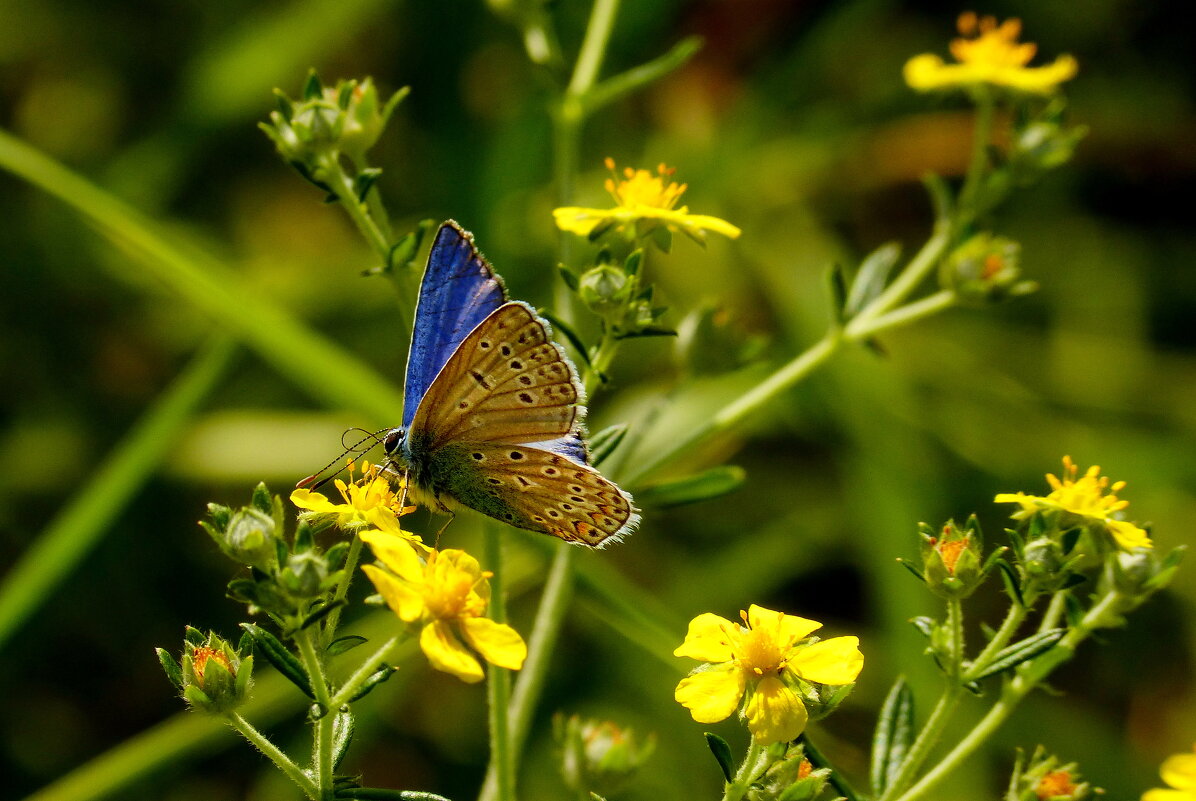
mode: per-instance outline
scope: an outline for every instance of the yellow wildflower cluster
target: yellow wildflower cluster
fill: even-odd
[[[823,624],[752,605],[747,612],[741,612],[742,626],[708,612],[692,619],[685,641],[673,654],[708,663],[678,683],[674,699],[689,709],[695,722],[715,723],[733,714],[747,694],[743,712],[756,742],[762,745],[795,739],[805,728],[809,714],[797,692],[803,683],[840,685],[853,684],[864,663],[856,637],[838,637],[815,643],[807,640]]]
[[[714,216],[690,214],[687,206],[675,207],[688,186],[671,180],[676,169],[659,164],[655,173],[645,169],[624,168],[621,178],[612,159],[606,158],[605,165],[611,173],[604,186],[615,202],[614,208],[605,209],[576,207],[564,207],[553,210],[557,228],[583,236],[597,235],[608,230],[623,231],[633,225],[637,236],[644,235],[657,225],[665,225],[669,230],[682,232],[702,243],[708,231],[736,239],[741,233],[739,228]]]
[[[1046,94],[1054,91],[1059,84],[1074,77],[1079,66],[1071,55],[1062,55],[1049,65],[1035,67],[1027,66],[1037,52],[1036,44],[1018,42],[1022,23],[1017,19],[1009,19],[999,24],[993,16],[978,17],[975,13],[967,12],[958,17],[958,29],[962,37],[950,42],[950,51],[958,63],[948,64],[938,55],[922,54],[909,59],[904,68],[904,75],[908,86],[921,91],[961,88],[979,85],[989,85],[1031,93]]]
[[[389,478],[383,475],[381,466],[364,461],[361,475],[354,479],[355,465],[351,460],[348,464],[349,483],[337,478],[334,483],[344,503],[335,503],[323,494],[304,488],[294,490],[290,497],[293,504],[311,517],[331,517],[339,528],[349,531],[355,531],[369,526],[397,528],[397,517],[414,511],[415,507],[402,505],[402,482],[398,482],[400,492],[396,492]]]
[[[1039,511],[1055,511],[1073,514],[1108,531],[1120,548],[1127,551],[1137,548],[1152,548],[1153,544],[1145,530],[1119,518],[1119,513],[1128,506],[1128,502],[1116,496],[1127,484],[1123,481],[1111,483],[1107,477],[1100,476],[1100,466],[1092,466],[1080,477],[1078,466],[1066,455],[1063,459],[1063,478],[1047,473],[1046,478],[1053,491],[1046,496],[1031,496],[1022,492],[998,494],[994,500],[998,503],[1018,503],[1022,508],[1011,516],[1021,520]]]

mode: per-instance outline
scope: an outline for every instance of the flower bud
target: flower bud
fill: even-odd
[[[314,597],[328,588],[329,572],[327,561],[324,556],[313,550],[290,554],[286,566],[279,574],[279,582],[289,595],[298,598]]]
[[[631,282],[628,275],[619,266],[608,264],[599,264],[586,272],[580,277],[579,296],[588,308],[599,316],[608,317],[621,312],[627,303]]]
[[[978,305],[1002,301],[1008,298],[1033,292],[1038,287],[1032,282],[1020,280],[1020,245],[1012,240],[985,232],[975,235],[956,248],[943,263],[941,282],[944,288],[955,290],[962,302]]]
[[[812,763],[804,757],[804,748],[800,745],[791,745],[783,756],[772,764],[758,781],[753,783],[747,794],[748,801],[812,801],[822,793],[831,773],[829,768],[814,769]]]
[[[923,563],[923,575],[931,591],[944,598],[966,598],[982,583],[984,576],[981,560],[981,545],[978,527],[962,529],[952,520],[947,522],[937,536],[932,535],[924,528],[921,534],[921,548]]]
[[[185,642],[181,663],[182,695],[193,707],[214,714],[220,714],[234,709],[245,700],[251,679],[253,660],[252,656],[241,657],[228,642],[211,632],[206,641],[198,645],[189,641]]]
[[[1040,745],[1035,751],[1029,765],[1023,770],[1020,758],[1016,767],[1009,798],[1018,801],[1080,801],[1091,794],[1092,788],[1088,783],[1079,781],[1079,775],[1076,763],[1060,765],[1057,757],[1046,753]]]
[[[279,515],[269,514],[260,509],[261,501],[259,497],[263,492],[270,498],[263,484],[255,491],[253,506],[243,507],[235,512],[228,508],[215,504],[209,504],[209,520],[199,522],[201,526],[211,536],[225,554],[240,564],[252,566],[268,572],[277,562],[277,533],[281,526]]]
[[[608,721],[584,720],[576,715],[566,718],[559,712],[554,720],[554,732],[560,748],[561,769],[565,782],[569,788],[578,793],[591,792],[604,797],[618,790],[648,760],[655,748],[655,736],[640,738],[631,729],[623,729]]]
[[[1139,548],[1129,551],[1119,551],[1108,554],[1098,587],[1100,593],[1117,592],[1124,600],[1117,611],[1124,613],[1135,608],[1156,592],[1169,584],[1184,553],[1183,547],[1174,549],[1162,558],[1155,549]]]

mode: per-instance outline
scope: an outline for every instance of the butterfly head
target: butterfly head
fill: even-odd
[[[385,435],[382,441],[383,447],[386,454],[392,461],[400,461],[405,450],[406,438],[407,434],[405,428],[395,428],[388,431]]]

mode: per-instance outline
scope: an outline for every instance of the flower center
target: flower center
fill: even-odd
[[[1046,477],[1054,490],[1047,497],[1068,511],[1084,516],[1106,518],[1112,513],[1128,507],[1128,501],[1120,500],[1115,494],[1127,485],[1122,481],[1110,484],[1109,478],[1100,476],[1100,466],[1091,466],[1083,476],[1077,478],[1079,468],[1066,456],[1064,462],[1065,469],[1062,480],[1050,474]]]
[[[233,672],[229,659],[221,650],[205,646],[194,649],[192,656],[192,664],[194,673],[201,687],[204,680],[204,671],[209,660],[214,660],[222,665],[229,673]]]
[[[778,672],[785,667],[785,659],[774,632],[763,629],[750,629],[732,640],[732,650],[742,669],[759,677]]]
[[[1041,778],[1035,789],[1036,796],[1040,799],[1044,799],[1061,796],[1068,796],[1074,794],[1077,788],[1072,782],[1069,771],[1060,770],[1048,773]]]
[[[975,13],[967,12],[959,17],[958,28],[963,37],[952,41],[950,45],[951,52],[959,62],[998,67],[1024,67],[1036,53],[1036,45],[1032,43],[1019,43],[1017,39],[1021,31],[1021,21],[1012,17],[999,25],[993,16],[978,17]]]
[[[676,171],[663,164],[658,165],[656,175],[644,169],[633,170],[629,167],[623,170],[623,179],[614,174],[614,161],[608,158],[606,164],[612,172],[612,177],[606,180],[605,187],[619,206],[626,208],[646,207],[662,209],[672,209],[686,190],[688,185],[669,181],[666,185],[666,180]]]

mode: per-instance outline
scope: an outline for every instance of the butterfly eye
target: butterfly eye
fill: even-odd
[[[393,429],[386,434],[383,442],[383,446],[386,453],[390,454],[394,452],[398,446],[403,434],[402,429]]]

